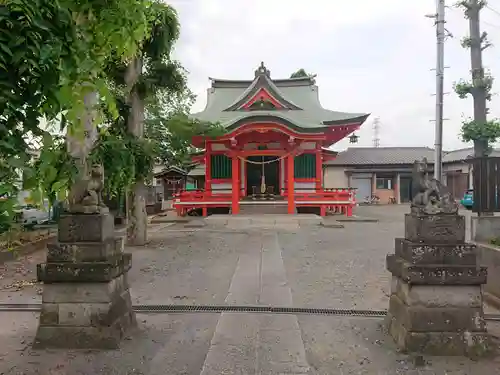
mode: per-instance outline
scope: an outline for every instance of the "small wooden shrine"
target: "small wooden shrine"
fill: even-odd
[[[217,122],[224,126],[226,133],[216,139],[198,136],[193,138],[193,145],[204,150],[202,154],[197,155],[192,159],[198,163],[197,170],[203,169],[205,173],[204,187],[196,191],[184,191],[177,195],[174,204],[180,215],[200,207],[204,216],[212,208],[229,208],[232,214],[239,214],[248,205],[272,205],[278,213],[283,206],[286,213],[292,214],[307,208],[323,216],[331,207],[351,215],[355,197],[351,189],[323,189],[323,162],[335,157],[336,153],[327,148],[348,136],[357,137],[353,134],[363,123],[370,114],[337,112],[323,108],[320,103],[314,76],[285,79],[271,79],[270,71],[263,64],[256,70],[254,80],[237,80],[211,79],[206,108],[191,116],[202,121]]]

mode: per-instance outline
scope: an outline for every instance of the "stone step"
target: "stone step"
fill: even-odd
[[[269,203],[271,204],[248,204],[240,205],[240,214],[245,215],[251,215],[272,214],[288,214],[288,206],[283,204],[275,204]]]

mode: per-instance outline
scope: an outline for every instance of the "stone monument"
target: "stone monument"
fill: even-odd
[[[491,353],[492,345],[485,326],[481,285],[486,283],[487,272],[485,267],[479,267],[476,246],[465,242],[465,218],[458,214],[458,205],[444,186],[437,180],[427,178],[426,162],[415,161],[413,176],[414,187],[410,213],[405,215],[405,238],[396,238],[395,243],[395,254],[387,255],[387,268],[392,274],[391,294],[387,319],[388,331],[402,351],[430,355],[458,355],[477,357]]]
[[[87,142],[83,140],[83,146],[73,153],[82,169],[79,180],[72,186],[68,199],[66,210],[60,217],[57,243],[48,245],[47,262],[37,266],[38,280],[43,282],[42,308],[34,344],[34,348],[58,348],[117,349],[121,340],[128,329],[136,325],[127,279],[127,274],[131,266],[131,254],[124,253],[124,238],[115,236],[114,219],[102,202],[101,193],[103,185],[103,167],[95,164],[88,174],[86,166],[89,147]]]

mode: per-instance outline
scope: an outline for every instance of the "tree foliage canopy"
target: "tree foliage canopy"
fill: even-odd
[[[84,109],[84,98],[88,93],[97,92],[99,100],[96,119],[99,133],[99,138],[90,156],[92,160],[102,162],[105,169],[105,188],[111,196],[150,174],[154,161],[177,165],[185,164],[191,150],[192,135],[218,134],[220,128],[216,125],[199,123],[188,116],[195,97],[187,86],[187,73],[179,63],[171,58],[172,49],[179,36],[180,25],[175,10],[159,0],[22,0],[3,0],[0,9],[0,196],[11,198],[0,202],[0,215],[5,218],[12,217],[15,196],[19,188],[19,171],[23,171],[25,188],[32,189],[40,197],[47,197],[51,201],[64,198],[64,194],[75,178],[77,169],[67,150],[64,137],[48,134],[45,124],[57,124],[61,132],[68,127],[79,128]],[[127,122],[131,107],[126,98],[131,89],[137,90],[145,106],[146,139],[138,139],[127,133]],[[139,78],[131,88],[127,83],[126,66],[135,60],[140,60],[142,68]],[[38,149],[38,157],[33,161],[33,149]]]
[[[177,15],[174,9],[163,4],[157,4],[152,9],[155,15],[151,34],[146,40],[136,56],[142,66],[142,72],[132,86],[126,82],[126,67],[118,61],[112,61],[108,68],[111,86],[119,109],[120,116],[114,118],[108,115],[107,122],[114,131],[114,143],[121,137],[126,144],[128,136],[126,131],[130,113],[130,108],[127,100],[130,90],[137,90],[144,107],[145,123],[145,140],[141,142],[148,151],[148,158],[142,157],[143,165],[136,167],[135,171],[141,170],[142,174],[130,174],[126,184],[121,177],[117,179],[117,183],[108,182],[113,186],[112,192],[116,192],[117,186],[128,186],[138,180],[144,179],[145,171],[150,172],[155,161],[168,165],[184,166],[190,157],[192,136],[197,135],[212,134],[217,125],[201,123],[189,117],[189,112],[195,100],[195,96],[187,86],[187,73],[180,63],[171,58],[172,49],[179,35],[179,27]],[[109,153],[105,156],[112,161],[113,167],[118,174],[119,168],[115,165],[118,155]],[[139,152],[139,148],[133,146],[128,152],[133,158],[134,152]],[[125,164],[122,168],[126,169],[128,165],[132,165],[131,161],[124,159]],[[111,181],[115,179],[113,174],[106,171]]]
[[[158,95],[157,102],[148,106],[145,127],[145,134],[147,138],[153,141],[156,147],[157,157],[157,161],[169,166],[173,165],[182,167],[191,164],[190,158],[193,152],[197,151],[191,144],[193,136],[199,136],[214,137],[224,134],[223,127],[215,123],[207,123],[196,120],[189,116],[190,109],[194,102],[195,97],[189,89],[187,89],[174,95]]]
[[[26,188],[35,188],[46,193],[52,199],[70,184],[74,170],[62,137],[52,137],[47,133],[44,123],[59,122],[61,130],[68,126],[78,129],[84,109],[84,96],[91,92],[99,93],[98,117],[100,137],[91,156],[104,163],[110,178],[108,183],[109,191],[125,185],[145,174],[155,157],[152,146],[148,141],[133,140],[122,132],[127,114],[124,68],[131,59],[141,57],[145,64],[144,73],[137,84],[142,95],[153,103],[157,102],[155,95],[161,91],[165,95],[182,92],[187,89],[185,73],[179,63],[170,59],[171,50],[179,34],[179,23],[174,9],[157,0],[31,0],[3,0],[0,9],[0,195],[13,198],[20,187],[18,183],[20,169],[25,173]],[[2,200],[1,214],[11,215],[12,200]],[[43,145],[37,161],[31,161],[34,144]],[[125,170],[118,170],[118,164],[126,166]],[[124,164],[115,163],[118,157]]]
[[[475,145],[475,153],[482,154],[487,153],[493,143],[497,141],[500,137],[500,121],[497,119],[486,121],[482,121],[467,119],[463,121],[461,129],[461,137],[464,142],[474,141]],[[476,100],[480,93],[484,93],[487,101],[491,101],[491,92],[494,80],[490,73],[485,73],[482,68],[472,72],[472,80],[461,80],[454,84],[454,89],[460,99],[464,99],[471,95]],[[475,48],[482,51],[490,47],[491,43],[488,41],[488,33],[484,32],[477,38],[473,39],[469,36],[462,39],[461,44],[463,48]],[[472,2],[462,0],[456,4],[465,10],[465,17],[469,19],[472,12],[478,12],[486,5],[486,1],[478,1],[476,5],[476,9],[470,8],[473,6]],[[486,147],[479,147],[482,143]]]

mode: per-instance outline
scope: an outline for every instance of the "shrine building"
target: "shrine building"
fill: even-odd
[[[179,192],[173,202],[180,216],[199,209],[203,217],[213,212],[240,213],[290,213],[313,212],[324,216],[328,210],[339,210],[350,216],[355,202],[353,189],[348,188],[334,189],[325,189],[323,185],[323,163],[334,158],[336,154],[328,148],[349,135],[353,141],[358,137],[354,135],[370,114],[338,112],[323,108],[320,102],[314,76],[272,80],[270,72],[262,63],[256,71],[253,80],[231,80],[211,78],[211,86],[208,90],[207,104],[203,111],[191,116],[203,122],[219,123],[225,128],[225,134],[214,138],[199,136],[193,138],[193,146],[202,149],[192,160],[198,163],[195,169],[204,177],[202,185],[196,190]]]

